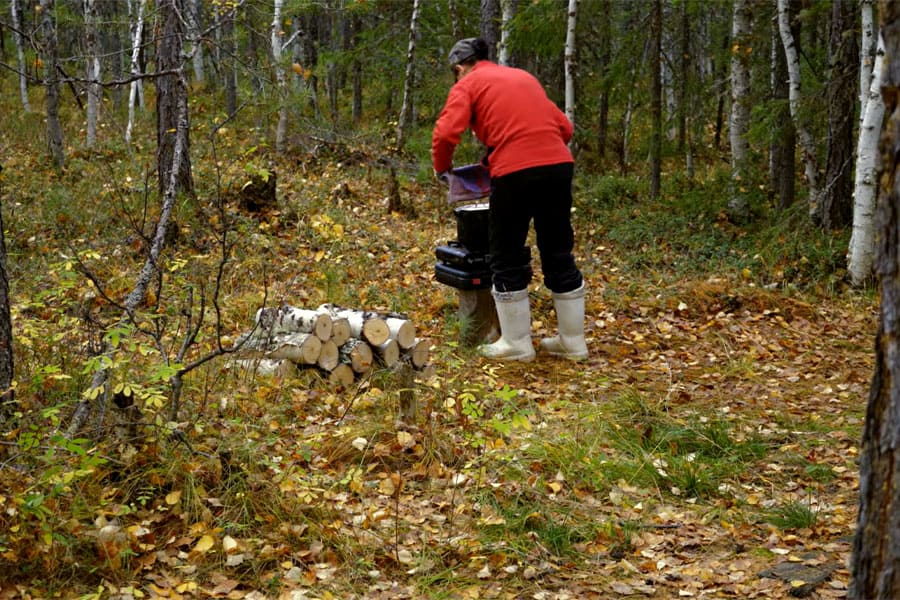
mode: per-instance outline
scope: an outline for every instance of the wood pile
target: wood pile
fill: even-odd
[[[244,358],[234,361],[236,365],[259,374],[289,375],[297,368],[315,368],[322,372],[330,383],[338,387],[349,386],[359,377],[376,368],[400,369],[407,368],[426,377],[430,371],[430,340],[417,337],[416,325],[404,315],[346,308],[331,304],[324,304],[315,309],[306,309],[287,306],[263,308],[256,312],[254,329],[241,338]]]

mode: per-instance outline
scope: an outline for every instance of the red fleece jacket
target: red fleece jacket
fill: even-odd
[[[524,70],[501,66],[489,61],[478,61],[470,72],[453,86],[433,131],[432,144],[433,166],[436,172],[441,173],[451,169],[453,152],[460,141],[462,133],[470,127],[481,142],[491,149],[488,167],[493,178],[531,167],[574,162],[567,145],[573,133],[573,126],[566,116],[547,96],[539,81]]]

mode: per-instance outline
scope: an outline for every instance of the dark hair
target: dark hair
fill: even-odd
[[[470,65],[480,60],[484,60],[488,58],[489,50],[487,43],[481,38],[464,38],[455,43],[450,52],[448,58],[451,67],[458,65]]]

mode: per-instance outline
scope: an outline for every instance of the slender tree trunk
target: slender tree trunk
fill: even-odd
[[[826,96],[828,104],[828,131],[826,165],[823,191],[818,205],[820,222],[825,231],[850,225],[853,210],[851,198],[853,189],[853,157],[856,93],[854,84],[858,82],[859,54],[856,37],[852,34],[856,27],[855,10],[856,3],[849,0],[833,0],[829,49],[830,65]]]
[[[202,42],[201,35],[203,20],[203,0],[189,0],[189,4],[186,17],[187,31],[187,38],[190,42],[190,54],[192,63],[194,82],[202,86],[206,80],[204,65],[204,50]]]
[[[396,150],[400,153],[404,148],[409,129],[412,125],[411,121],[414,86],[415,82],[415,62],[416,40],[418,36],[420,0],[413,0],[412,16],[410,20],[408,49],[406,61],[406,72],[403,99],[397,129]]]
[[[854,207],[852,232],[848,253],[848,271],[852,285],[861,286],[871,279],[875,252],[875,229],[874,216],[877,187],[877,152],[885,108],[881,93],[881,88],[884,48],[879,42],[871,77],[869,77],[870,88],[864,107],[865,114],[859,131],[854,192]]]
[[[611,83],[609,79],[611,56],[611,36],[612,4],[611,0],[599,0],[600,17],[599,22],[599,49],[598,53],[601,84],[598,102],[597,129],[597,158],[602,161],[605,156],[609,142],[609,114]]]
[[[683,2],[681,8],[681,38],[680,43],[681,55],[679,63],[681,77],[679,99],[679,105],[677,115],[677,129],[678,151],[685,151],[686,144],[688,103],[689,91],[692,87],[691,74],[691,35],[689,3]]]
[[[24,54],[24,39],[22,33],[22,25],[18,3],[19,0],[10,0],[10,5],[12,25],[14,29],[13,36],[16,49],[19,89],[23,109],[26,113],[31,111],[28,93],[26,68]]]
[[[651,182],[650,197],[655,201],[659,199],[661,191],[662,132],[663,128],[662,99],[662,67],[661,63],[662,53],[662,0],[654,0],[651,9],[650,42],[651,46],[650,51],[651,101],[652,125],[650,146]]]
[[[84,0],[86,63],[87,97],[86,124],[86,135],[85,146],[89,149],[96,147],[101,94],[100,79],[100,65],[98,41],[96,0]]]
[[[900,70],[890,64],[900,56],[900,3],[883,0],[880,5],[881,33],[885,51],[882,90],[888,120],[881,143],[882,175],[876,216],[878,235],[876,268],[881,300],[879,323],[875,343],[875,364],[860,449],[859,508],[850,564],[851,578],[847,596],[849,600],[893,600],[900,597],[900,466],[900,333],[900,186],[900,114],[897,109],[900,96]]]
[[[860,44],[860,64],[859,73],[860,77],[859,88],[860,113],[859,118],[861,122],[865,114],[865,106],[870,94],[870,83],[873,76],[873,68],[878,40],[875,29],[873,5],[875,0],[860,0],[861,29]]]
[[[749,62],[752,50],[752,43],[749,38],[751,31],[751,6],[749,0],[735,0],[733,8],[731,59],[731,114],[729,132],[729,138],[731,149],[731,186],[728,210],[730,217],[737,222],[747,221],[750,217],[750,209],[748,195],[748,160],[749,145],[747,139],[750,120],[750,75]]]
[[[45,105],[47,125],[47,133],[49,152],[54,165],[58,169],[62,169],[65,164],[65,158],[62,128],[59,113],[58,45],[55,18],[54,20],[55,5],[54,0],[41,0],[40,4],[42,17],[42,53],[44,58],[45,86]]]
[[[173,215],[179,188],[181,184],[178,171],[170,168],[164,189],[162,205],[154,236],[146,259],[133,287],[123,302],[124,313],[119,322],[119,326],[136,321],[135,312],[143,301],[151,284],[159,270],[159,260],[166,243],[166,234]],[[106,400],[110,391],[108,385],[109,371],[107,367],[102,367],[93,374],[90,390],[76,408],[71,418],[67,432],[70,437],[80,431],[90,417],[95,403],[99,404],[101,418],[106,405]],[[173,163],[178,164],[189,162],[182,156],[188,152],[189,144],[189,122],[186,92],[187,86],[185,81],[182,87],[185,93],[184,102],[174,102],[176,112],[172,120],[173,128]],[[112,349],[106,348],[105,353],[110,353]],[[180,78],[184,80],[183,72]]]
[[[281,24],[284,0],[274,0],[273,20],[271,24],[270,33],[271,48],[277,88],[276,92],[279,106],[275,140],[275,150],[277,154],[283,154],[285,150],[285,143],[287,131],[288,115],[288,101],[287,74],[282,62],[282,40],[284,36],[284,31]]]
[[[792,15],[791,10],[791,4],[789,0],[778,0],[778,16],[779,30],[786,57],[789,79],[789,104],[791,115],[795,125],[803,154],[804,172],[809,191],[809,214],[813,219],[818,213],[817,207],[819,202],[820,188],[815,143],[812,135],[805,125],[801,116],[800,104],[801,84],[800,57],[791,28]]]
[[[447,6],[450,19],[453,40],[457,40],[462,37],[462,33],[460,24],[459,9],[456,0],[447,0]]]
[[[359,42],[359,36],[362,30],[362,22],[359,15],[354,14],[351,19],[351,40],[354,57],[351,64],[352,99],[351,112],[351,118],[354,125],[359,125],[362,119],[363,107],[363,66],[362,62],[355,51]]]
[[[17,409],[13,385],[14,379],[14,358],[13,337],[10,308],[10,302],[8,274],[8,262],[5,241],[5,228],[2,215],[2,205],[0,205],[0,424]],[[0,192],[2,192],[2,179],[0,179]],[[0,172],[2,172],[2,165],[0,165]]]
[[[787,104],[778,110],[774,118],[774,129],[770,146],[769,168],[770,184],[775,196],[775,204],[778,210],[784,210],[795,201],[796,133]],[[777,21],[772,24],[771,88],[774,100],[788,101],[789,96],[788,73],[785,55],[782,45]],[[799,24],[793,26],[792,34],[795,40],[799,35]],[[774,3],[777,11],[777,0]]]
[[[498,63],[502,65],[508,66],[512,65],[509,39],[512,25],[512,21],[516,13],[517,9],[518,0],[500,0],[501,8],[501,16],[500,39],[498,51]]]
[[[489,51],[488,60],[497,61],[497,48],[500,36],[500,13],[499,0],[480,0],[481,15],[480,26],[480,36],[487,44]]]
[[[143,108],[142,80],[136,77],[141,74],[140,56],[141,50],[141,42],[143,35],[145,0],[137,0],[137,11],[131,25],[132,29],[132,47],[130,67],[130,74],[136,78],[129,85],[128,117],[125,136],[126,143],[131,141],[135,115],[135,106],[139,103]]]
[[[566,37],[564,53],[565,75],[565,114],[573,125],[575,125],[576,97],[575,99],[576,79],[576,27],[578,8],[578,0],[569,0],[568,4]],[[574,135],[569,145],[574,147],[575,143]]]
[[[174,72],[156,77],[157,95],[156,101],[157,119],[157,144],[158,180],[160,193],[164,193],[172,171],[177,174],[178,190],[193,195],[193,182],[191,169],[189,135],[184,142],[185,147],[178,157],[174,151],[176,142],[177,122],[179,115],[188,113],[187,105],[188,99],[187,83],[184,76],[183,39],[183,0],[157,0],[162,35],[157,46],[157,69],[161,72]]]
[[[233,117],[237,111],[238,101],[236,59],[236,47],[234,27],[235,21],[235,9],[231,8],[221,13],[221,29],[222,51],[224,58],[220,63],[223,72],[224,86],[225,110],[228,117]]]

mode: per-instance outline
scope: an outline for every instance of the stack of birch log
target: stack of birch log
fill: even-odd
[[[334,386],[349,386],[358,377],[378,367],[394,369],[407,368],[425,375],[429,373],[430,341],[417,337],[416,325],[404,315],[346,308],[331,304],[324,304],[315,309],[303,309],[290,306],[268,307],[258,310],[255,319],[256,327],[240,339],[245,357],[235,362],[240,366],[261,374],[272,373],[285,375],[297,368],[314,368],[323,372]]]

